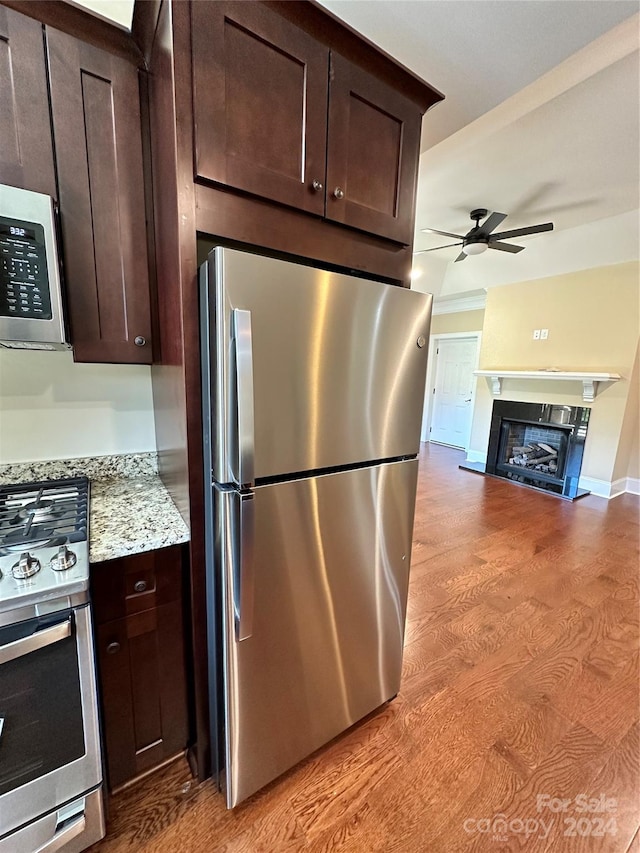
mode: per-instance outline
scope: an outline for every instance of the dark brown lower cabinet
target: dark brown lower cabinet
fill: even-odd
[[[180,546],[168,548],[93,565],[91,569],[92,594],[96,632],[98,671],[108,783],[110,790],[157,766],[186,748],[188,736],[187,695],[185,667],[182,585],[183,573],[183,552]]]

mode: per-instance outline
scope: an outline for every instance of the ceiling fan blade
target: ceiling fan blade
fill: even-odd
[[[496,212],[492,212],[480,227],[481,232],[488,235],[496,228],[507,218],[507,214]]]
[[[442,249],[448,248],[454,246],[462,245],[462,241],[454,243],[427,249],[414,251],[413,254],[418,254],[435,251]]]
[[[528,235],[543,232],[552,231],[554,226],[552,222],[506,231],[491,235],[490,239],[490,243],[493,241]]]
[[[443,236],[446,236],[460,239],[460,240],[464,239],[464,235],[461,235],[430,228],[420,229],[424,233],[431,233]]]
[[[455,260],[454,262],[457,262],[465,260],[467,257],[466,253],[462,252],[461,252]]]
[[[525,246],[519,246],[507,243],[492,241],[488,243],[488,248],[492,249],[496,249],[501,251],[505,251],[511,253],[517,253],[524,250]]]

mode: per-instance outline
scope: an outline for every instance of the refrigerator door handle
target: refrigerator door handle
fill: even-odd
[[[235,358],[235,397],[237,424],[235,472],[236,482],[241,487],[252,486],[254,478],[254,403],[251,311],[243,309],[232,309],[232,341]]]
[[[233,600],[236,640],[240,642],[251,637],[253,628],[254,590],[254,535],[255,529],[254,506],[254,494],[244,494],[239,496],[239,521],[236,539],[238,549],[236,556],[233,577]]]

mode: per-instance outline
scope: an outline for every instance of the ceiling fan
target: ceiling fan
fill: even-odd
[[[503,242],[504,239],[512,238],[554,230],[551,222],[496,233],[492,233],[508,215],[497,212],[489,213],[488,209],[476,209],[471,211],[470,218],[476,223],[465,236],[435,229],[421,229],[425,232],[456,238],[457,242],[434,248],[417,251],[416,254],[439,250],[453,246],[462,245],[462,250],[454,262],[465,260],[467,256],[480,254],[489,249],[494,249],[511,253],[521,252],[525,247]],[[479,222],[485,220],[481,226]]]

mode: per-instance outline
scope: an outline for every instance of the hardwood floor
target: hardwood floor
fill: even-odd
[[[638,643],[639,498],[627,494],[609,501],[591,496],[572,503],[508,483],[458,470],[461,452],[434,445],[423,445],[414,537],[403,685],[398,698],[230,813],[210,782],[197,786],[181,761],[111,799],[107,839],[92,849],[96,853],[197,853],[288,853],[292,851],[345,851],[349,853],[451,853],[458,851],[525,851],[636,853],[640,850]],[[579,810],[587,801],[596,811]]]

